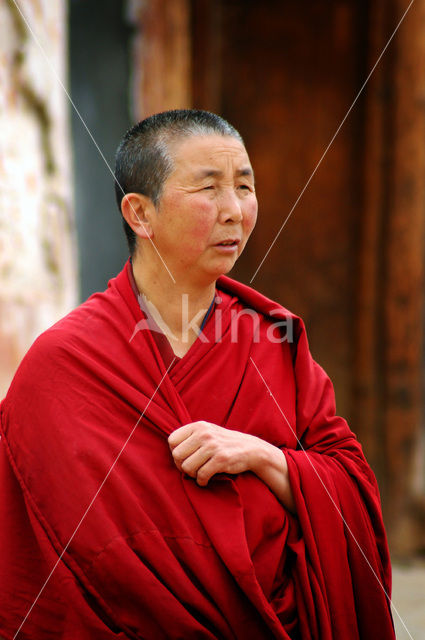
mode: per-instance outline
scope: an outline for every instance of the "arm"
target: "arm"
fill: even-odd
[[[294,513],[295,507],[288,475],[288,469],[285,455],[279,448],[255,436],[232,430],[204,421],[199,421],[182,426],[173,432],[168,439],[170,448],[177,468],[195,479],[199,486],[206,486],[211,477],[218,473],[238,474],[247,471],[255,473],[269,488],[286,508]]]

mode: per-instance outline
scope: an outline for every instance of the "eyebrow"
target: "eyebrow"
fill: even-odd
[[[205,178],[212,177],[223,177],[223,171],[215,169],[203,169],[196,173],[193,177],[197,180],[201,180]],[[244,167],[237,170],[235,174],[238,177],[248,176],[253,178],[254,174],[251,167]]]

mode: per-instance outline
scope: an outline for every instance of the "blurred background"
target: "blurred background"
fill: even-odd
[[[424,298],[425,238],[425,0],[312,0],[101,0],[0,0],[0,395],[4,395],[18,364],[35,337],[93,291],[102,290],[127,259],[127,250],[115,201],[111,171],[116,147],[127,127],[151,113],[169,108],[194,107],[218,112],[231,122],[243,135],[256,175],[260,212],[258,226],[232,275],[285,305],[305,319],[314,357],[323,365],[335,384],[338,412],[348,417],[379,480],[392,556],[397,560],[395,594],[405,615],[411,636],[401,627],[399,637],[425,637],[419,618],[422,604],[414,602],[425,589],[421,560],[425,553]],[[259,265],[292,208],[293,212],[260,269]],[[363,91],[358,94],[385,47],[384,53]],[[356,97],[356,102],[331,145],[333,137]],[[316,171],[301,198],[297,200],[316,167]],[[409,6],[397,32],[391,37]]]

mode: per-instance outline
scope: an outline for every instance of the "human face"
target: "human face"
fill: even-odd
[[[242,251],[255,225],[258,205],[255,193],[253,172],[245,147],[236,139],[230,136],[212,135],[191,136],[170,146],[174,164],[173,171],[164,184],[162,195],[152,222],[153,240],[160,254],[173,274],[190,278],[195,282],[209,283],[231,270]]]

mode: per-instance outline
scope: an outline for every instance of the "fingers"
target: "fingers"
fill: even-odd
[[[170,445],[171,452],[175,461],[180,463],[193,453],[199,448],[199,443],[197,438],[191,433],[187,438],[174,445]]]
[[[212,459],[209,459],[206,463],[199,468],[196,475],[196,481],[198,485],[202,487],[206,486],[211,478],[218,472],[214,464]]]
[[[205,448],[199,448],[191,455],[184,460],[180,465],[176,463],[180,470],[196,480],[197,484],[200,486],[206,486],[208,483],[211,477],[222,470],[217,463],[216,457],[212,456]]]
[[[258,447],[257,439],[253,436],[232,430],[204,421],[198,421],[179,428],[169,437],[169,444],[177,468],[197,480],[199,486],[205,486],[211,477],[217,473],[224,473],[237,474],[249,470],[253,456],[252,451]]]
[[[214,475],[213,466],[209,465],[205,470],[205,466],[214,454],[214,448],[211,436],[211,432],[218,426],[202,421],[188,424],[175,430],[168,438],[169,445],[177,468],[193,478],[195,478],[201,486],[205,486],[208,482],[211,476]],[[200,475],[200,469],[204,470]],[[198,481],[200,477],[201,482]]]
[[[211,456],[208,451],[203,448],[199,448],[191,455],[184,460],[181,465],[181,470],[185,473],[193,478],[198,479],[198,475],[202,467],[209,461]]]
[[[203,448],[197,438],[192,435],[191,436],[172,449],[172,455],[178,469],[194,477],[199,466],[205,463],[209,456],[208,452]]]
[[[194,428],[197,423],[189,423],[177,429],[169,436],[168,441],[169,445],[172,450],[182,442],[188,438],[194,432]]]
[[[168,438],[169,445],[174,459],[179,469],[181,469],[181,465],[184,460],[192,454],[200,447],[201,443],[199,435],[200,427],[203,423],[198,422],[194,423],[190,423],[175,430]]]

